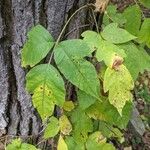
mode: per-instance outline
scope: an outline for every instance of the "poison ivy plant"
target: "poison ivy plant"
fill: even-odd
[[[65,99],[65,94],[64,83],[59,73],[52,65],[46,64],[42,64],[40,65],[39,65],[30,70],[26,77],[27,82],[26,86],[28,91],[32,93],[33,94],[32,98],[34,107],[36,108],[40,115],[43,121],[45,119],[53,114],[54,106],[55,104],[62,107],[64,103]]]
[[[140,6],[134,5],[129,7],[128,7],[124,12],[123,14],[126,20],[125,27],[126,30],[130,33],[136,36],[138,36],[139,31],[141,24],[142,14],[141,16],[141,11],[139,7]],[[133,20],[134,17],[134,22]]]
[[[150,18],[146,18],[143,23],[140,30],[139,34],[139,38],[140,42],[146,43],[146,44],[150,49]]]
[[[30,144],[24,143],[20,140],[22,139],[15,139],[10,143],[12,144],[8,144],[6,148],[6,150],[28,150],[26,149],[33,150],[41,150],[39,149],[38,149],[34,146]]]
[[[110,24],[106,26],[101,34],[104,39],[113,43],[116,44],[126,43],[126,42],[136,39],[136,37],[132,35],[128,32],[125,30],[121,28],[119,28],[117,23],[110,23]]]
[[[121,143],[124,139],[120,129],[125,129],[131,116],[132,108],[132,101],[133,97],[132,92],[134,88],[134,81],[137,79],[139,72],[143,73],[145,69],[150,71],[150,57],[143,47],[147,46],[150,47],[150,22],[149,18],[145,18],[142,23],[141,11],[139,6],[135,5],[129,7],[122,13],[117,11],[117,7],[113,5],[109,5],[107,8],[105,13],[101,31],[97,32],[88,30],[81,34],[82,39],[76,39],[60,41],[61,36],[65,30],[66,24],[56,42],[54,41],[52,36],[45,28],[40,25],[38,25],[31,29],[28,34],[28,38],[22,50],[22,66],[25,67],[30,66],[29,71],[26,76],[26,89],[32,96],[32,102],[34,107],[40,115],[44,129],[44,140],[51,138],[58,140],[56,149],[61,150],[113,150],[116,148],[111,144],[109,143],[109,139],[116,138]],[[16,149],[20,150],[24,148],[33,150],[37,148],[29,144],[16,140],[7,146],[7,150]],[[42,63],[44,59],[51,49],[51,56],[48,64]],[[68,82],[74,89],[74,93],[68,89]],[[147,1],[140,0],[145,5]],[[55,110],[59,110],[59,113],[57,114]]]
[[[53,38],[52,37],[46,29],[40,25],[38,25],[32,29],[28,34],[28,39],[23,48],[22,53],[22,66],[24,67],[28,66],[28,65],[32,67],[41,61],[46,56],[53,46],[54,44]]]

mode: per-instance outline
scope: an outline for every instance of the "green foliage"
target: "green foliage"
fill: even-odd
[[[28,39],[23,48],[22,53],[22,66],[25,67],[29,65],[32,67],[41,61],[48,53],[53,46],[54,44],[52,36],[49,33],[45,28],[40,25],[36,25],[28,34]]]
[[[26,77],[27,85],[26,83],[27,90],[33,94],[32,98],[34,107],[36,108],[40,115],[42,119],[43,120],[52,115],[54,107],[55,104],[59,106],[63,106],[65,100],[65,94],[64,83],[59,73],[52,65],[46,64],[42,64],[40,65],[39,65],[30,70]]]
[[[142,5],[148,8],[150,8],[150,1],[148,0],[138,0],[142,3],[140,4],[144,4]]]
[[[32,96],[33,105],[36,109],[46,127],[44,131],[44,138],[46,139],[59,137],[57,144],[57,150],[100,150],[115,150],[114,146],[106,141],[114,137],[120,142],[124,141],[121,129],[125,129],[131,116],[132,108],[132,91],[134,87],[134,82],[137,78],[139,73],[145,70],[150,70],[150,57],[144,48],[146,44],[150,48],[150,18],[145,18],[142,24],[141,21],[141,9],[136,5],[129,7],[122,13],[117,11],[117,7],[113,5],[109,5],[105,13],[101,32],[99,33],[87,30],[80,35],[84,38],[82,39],[78,39],[66,40],[61,42],[59,41],[60,35],[56,42],[54,42],[52,37],[48,31],[40,25],[35,26],[28,34],[28,39],[22,50],[22,66],[24,67],[28,66],[32,67],[26,76],[26,88]],[[26,149],[37,149],[30,145],[17,140],[6,146],[9,148],[18,149],[26,147]],[[54,56],[54,63],[51,63],[51,59],[48,64],[44,64],[36,65],[43,59],[44,59],[52,48],[51,58]],[[68,89],[68,83],[75,87],[76,94],[76,100],[67,99],[72,95]],[[55,108],[60,109],[59,115],[55,117],[53,116]],[[143,1],[141,0],[145,5],[147,1]],[[101,67],[94,67],[98,64]]]
[[[99,99],[99,83],[95,68],[94,67],[91,63],[82,58],[90,54],[90,48],[86,45],[84,41],[80,40],[68,40],[63,42],[62,42],[55,48],[54,53],[55,53],[54,56],[56,63],[58,67],[63,74],[71,83],[75,85],[80,89],[84,91],[88,94]]]
[[[59,123],[58,119],[52,116],[50,119],[50,121],[46,128],[44,133],[44,137],[45,139],[53,137],[58,134],[58,133],[60,129]]]
[[[121,28],[119,28],[117,23],[110,23],[110,24],[106,26],[101,34],[104,39],[111,42],[115,44],[118,44],[125,43],[134,39],[136,39],[136,37],[132,35],[128,32],[125,30]]]
[[[150,70],[150,57],[146,51],[141,47],[137,47],[135,44],[131,43],[128,43],[118,46],[123,49],[124,49],[127,56],[128,57],[126,57],[124,62],[130,73],[133,79],[136,80],[140,71],[142,74],[145,69]]]
[[[150,49],[150,18],[146,18],[143,23],[140,30],[139,34],[139,38],[140,42],[145,43]]]
[[[6,148],[6,150],[28,150],[26,149],[31,150],[40,150],[38,149],[34,146],[30,144],[24,143],[22,143],[21,139],[15,139],[9,144],[8,145]]]
[[[123,15],[125,16],[126,20],[125,29],[130,33],[136,36],[138,35],[141,24],[141,18],[142,20],[141,12],[140,8],[136,5],[134,5],[129,7],[124,11]],[[133,19],[134,17],[134,21]]]

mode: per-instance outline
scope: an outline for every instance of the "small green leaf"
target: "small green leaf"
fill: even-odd
[[[104,39],[115,44],[125,43],[134,39],[136,39],[136,37],[130,34],[130,33],[123,29],[119,28],[117,23],[112,23],[106,26],[101,34]]]
[[[106,143],[106,138],[98,131],[90,135],[86,143],[86,146],[87,150],[115,150],[115,148],[112,144]]]
[[[130,91],[131,90],[134,88],[134,83],[130,74],[128,70],[124,65],[120,65],[118,69],[119,70],[116,70],[108,68],[107,69],[104,76],[104,92],[110,91],[109,92],[109,99],[110,103],[116,107],[120,115],[122,115],[122,110],[126,103],[126,101],[128,101],[132,100],[132,95]]]
[[[141,47],[142,48],[138,48],[135,44],[131,43],[125,43],[127,44],[123,44],[119,46],[122,49],[124,49],[127,56],[128,57],[126,57],[124,62],[126,66],[130,72],[133,79],[136,80],[140,71],[142,74],[145,69],[150,70],[150,57],[146,51]]]
[[[89,107],[90,106],[95,103],[96,99],[93,97],[80,90],[77,92],[78,97],[79,105],[80,108],[84,110],[85,109]]]
[[[102,39],[101,35],[93,31],[89,31],[91,30],[87,31],[86,31],[81,34],[81,36],[82,36],[84,41],[86,42],[89,47],[90,47],[91,51],[92,52],[98,48],[102,40]]]
[[[59,122],[57,118],[53,117],[52,118],[51,116],[50,121],[47,126],[44,133],[44,138],[47,139],[53,137],[57,135],[60,129],[59,124]]]
[[[75,107],[73,102],[71,101],[65,101],[63,107],[64,110],[67,111],[72,111],[74,108]]]
[[[91,119],[86,115],[84,111],[79,108],[76,109],[72,112],[71,119],[74,129],[73,132],[73,138],[74,138],[76,142],[80,144],[85,142],[88,137],[88,133],[93,131],[93,124]]]
[[[14,139],[11,143],[7,145],[6,150],[28,150],[26,149],[33,150],[41,150],[39,149],[38,149],[34,146],[30,144],[24,143],[23,144],[20,138],[18,139]]]
[[[142,16],[141,15],[141,11],[139,7],[140,6],[134,5],[132,6],[131,6],[126,9],[125,10],[123,14],[125,17],[127,21],[125,25],[125,29],[130,33],[136,36],[138,35],[141,23]],[[134,21],[133,19],[134,17]]]
[[[140,42],[145,43],[146,43],[146,44],[150,49],[150,18],[146,18],[143,23],[139,33],[139,38]]]
[[[57,65],[59,69],[63,74],[69,81],[80,89],[87,93],[87,94],[91,95],[96,98],[99,99],[99,91],[100,87],[99,86],[99,82],[97,74],[95,69],[93,65],[89,62],[83,59],[86,56],[91,52],[89,48],[85,43],[84,41],[80,40],[67,40],[69,41],[64,41],[59,44],[56,48],[54,52],[54,57]]]
[[[146,8],[150,8],[150,1],[148,0],[138,0],[142,3],[140,4],[144,4],[142,5],[146,7]]]
[[[61,135],[60,136],[58,141],[57,150],[68,150],[67,144],[65,142]]]
[[[69,120],[66,115],[62,115],[59,119],[59,123],[61,132],[62,133],[65,135],[69,135],[72,130],[72,126]]]
[[[55,104],[59,106],[63,106],[65,99],[65,94],[64,83],[62,78],[57,70],[51,65],[46,64],[42,64],[40,65],[39,65],[30,70],[26,77],[26,82],[27,80],[26,86],[28,91],[32,93],[33,93],[33,104],[36,109],[37,107],[37,110],[41,116],[42,120],[43,120],[49,116],[53,114],[52,113],[54,105]]]
[[[38,25],[33,28],[32,29],[28,34],[28,39],[24,46],[22,50],[22,66],[25,67],[28,65],[32,67],[38,63],[44,58],[45,58],[49,51],[50,51],[54,44],[52,36],[49,33],[45,28],[40,25]]]

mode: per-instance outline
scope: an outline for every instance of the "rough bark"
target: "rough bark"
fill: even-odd
[[[61,31],[64,24],[71,14],[77,9],[83,5],[87,4],[90,0],[1,0],[0,3],[0,136],[6,135],[21,136],[26,137],[30,135],[38,136],[41,129],[41,123],[37,113],[32,106],[31,97],[25,89],[25,77],[26,71],[21,66],[21,60],[20,56],[22,47],[26,40],[27,33],[31,27],[39,23],[46,27],[53,36],[56,39]],[[65,38],[73,38],[78,37],[82,29],[80,27],[86,26],[87,21],[86,16],[88,11],[83,10],[74,17],[67,29]]]

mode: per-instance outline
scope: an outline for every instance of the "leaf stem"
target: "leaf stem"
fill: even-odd
[[[83,9],[94,6],[95,8],[95,5],[91,3],[89,4],[87,4],[81,7],[74,12],[70,17],[64,26],[58,37],[53,49],[54,50],[56,46],[57,46],[60,41],[63,34],[67,26],[71,20],[77,13]],[[54,52],[53,50],[50,57],[50,58],[48,62],[49,65],[51,63]]]

